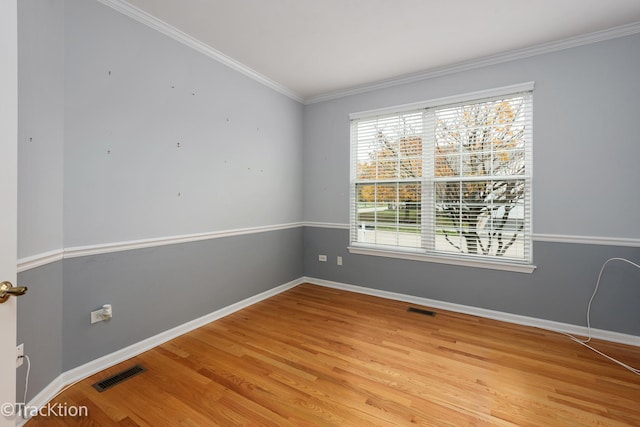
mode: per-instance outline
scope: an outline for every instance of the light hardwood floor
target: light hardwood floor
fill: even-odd
[[[479,426],[490,425],[571,426],[640,425],[640,378],[561,335],[552,332],[439,310],[435,318],[406,311],[411,304],[311,285],[303,284],[189,333],[76,384],[52,401],[57,404],[87,406],[89,417],[37,417],[28,422],[26,426],[189,426],[238,425],[275,426],[304,425],[373,426],[378,425]],[[90,385],[137,363],[149,370],[100,394]],[[632,365],[640,366],[640,348],[595,341],[595,346]]]

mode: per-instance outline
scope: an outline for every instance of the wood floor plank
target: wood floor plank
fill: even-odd
[[[640,425],[640,378],[587,349],[562,334],[335,289],[303,284],[211,323],[80,382],[56,397],[51,404],[86,405],[89,417],[34,417],[26,426],[212,426],[216,425],[289,426],[384,426],[407,425],[444,426],[611,426]],[[144,365],[147,371],[100,394],[90,385],[137,363]],[[640,348],[593,340],[594,346],[632,365],[640,365]],[[410,306],[437,312],[435,317],[407,311]]]

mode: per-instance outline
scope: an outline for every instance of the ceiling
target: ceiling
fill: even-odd
[[[625,25],[631,24],[634,33],[640,31],[640,10],[640,0],[179,0],[122,0],[240,63],[262,77],[286,88],[297,97],[304,100],[426,71],[441,69],[485,57],[519,50]]]

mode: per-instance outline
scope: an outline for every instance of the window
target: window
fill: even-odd
[[[389,109],[351,115],[352,170],[351,175],[351,251],[359,253],[460,263],[500,268],[510,264],[531,267],[531,196],[532,82],[524,85]],[[514,267],[515,271],[532,271],[532,269]]]

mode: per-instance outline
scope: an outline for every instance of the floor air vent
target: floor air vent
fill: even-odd
[[[147,370],[142,365],[136,365],[124,371],[114,375],[100,382],[93,384],[93,387],[100,392],[102,392],[117,385],[122,382]]]
[[[409,312],[413,312],[417,313],[431,316],[435,316],[436,314],[435,312],[427,310],[417,308],[413,307],[410,307],[406,310]]]

